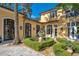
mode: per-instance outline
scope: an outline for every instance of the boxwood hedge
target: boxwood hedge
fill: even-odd
[[[51,39],[46,40],[39,43],[38,41],[31,40],[31,38],[27,38],[25,39],[24,40],[24,44],[32,48],[37,51],[39,51],[47,47],[52,46],[55,42]]]

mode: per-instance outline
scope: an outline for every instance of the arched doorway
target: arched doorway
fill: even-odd
[[[4,19],[4,41],[9,40],[15,39],[14,38],[15,34],[14,31],[14,20],[10,19]]]
[[[69,23],[68,24],[68,37],[71,39],[77,39],[76,35],[77,33],[77,29],[76,22],[71,22]]]
[[[46,34],[50,37],[52,37],[52,25],[47,25],[47,32],[46,30],[47,33]]]
[[[31,37],[31,24],[29,23],[25,23],[25,37]]]

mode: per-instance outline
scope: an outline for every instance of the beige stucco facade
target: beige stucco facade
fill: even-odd
[[[39,25],[40,26],[40,30],[43,28],[45,32],[45,36],[48,37],[46,36],[50,37],[54,38],[55,37],[63,37],[61,38],[65,37],[64,38],[68,37],[68,29],[67,24],[71,22],[66,19],[69,19],[61,16],[63,16],[63,12],[65,12],[61,9],[59,10],[57,10],[57,17],[58,15],[57,19],[55,16],[55,18],[51,17],[50,19],[50,13],[52,12],[47,12],[41,13],[41,17],[39,21],[27,19],[28,18],[24,18],[24,15],[20,14],[19,15],[18,19],[19,17],[19,29],[18,27],[19,31],[19,37],[22,41],[25,37],[26,36],[25,31],[25,30],[29,29],[27,28],[29,27],[25,28],[25,24],[29,23],[30,25],[31,23],[31,37],[35,38],[37,34],[36,31],[36,25]],[[15,20],[14,16],[14,12],[5,8],[1,7],[0,8],[0,35],[2,39],[3,42],[4,40],[4,34],[5,36],[4,31],[4,19],[10,19]],[[50,29],[47,30],[47,26],[49,25],[53,25],[52,26],[50,31]],[[51,30],[53,31],[52,32],[51,36],[49,35],[51,34],[48,34],[47,34],[49,30],[49,33],[50,33]],[[76,17],[76,21],[79,22],[79,17]]]

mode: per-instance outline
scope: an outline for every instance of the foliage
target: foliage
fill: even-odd
[[[27,38],[25,39],[24,40],[24,44],[32,48],[37,51],[39,51],[45,48],[53,45],[54,43],[54,41],[49,39],[45,41],[43,41],[39,43],[38,41],[34,41],[34,39],[32,40],[31,38]]]
[[[57,43],[53,45],[53,49],[56,56],[71,56],[71,54],[65,50],[64,49],[64,45],[61,43]]]
[[[47,40],[42,42],[41,45],[41,49],[52,46],[55,42],[53,40],[49,39]]]
[[[58,38],[57,40],[61,43],[67,47],[72,47],[71,41],[66,40],[68,39],[62,38]]]
[[[75,10],[79,10],[79,4],[75,3],[62,3],[58,4],[56,8],[59,8],[57,9],[61,8],[65,10],[70,9]]]
[[[72,47],[74,51],[75,52],[79,53],[79,42],[75,41],[73,43],[72,41],[72,46],[74,47]]]

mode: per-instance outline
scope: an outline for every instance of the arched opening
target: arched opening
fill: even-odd
[[[4,19],[4,41],[9,40],[11,40],[15,38],[14,25],[14,20],[10,19]]]
[[[52,37],[52,25],[47,25],[47,35]]]
[[[77,37],[77,29],[76,22],[70,22],[72,23],[68,23],[68,37],[71,39],[77,39],[76,35]]]
[[[29,23],[25,23],[25,37],[31,37],[31,24]]]

